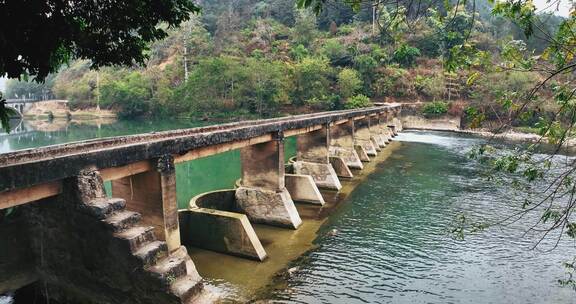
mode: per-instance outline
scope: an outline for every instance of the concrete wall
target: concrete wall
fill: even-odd
[[[324,164],[329,164],[329,159],[330,131],[325,125],[322,129],[299,135],[297,138],[297,161],[303,161]]]
[[[267,257],[266,253],[246,215],[238,213],[204,208],[193,208],[186,210],[179,211],[182,240],[184,245],[197,247],[218,252],[240,256],[261,261]],[[235,190],[228,191],[233,195]]]
[[[90,171],[64,181],[62,194],[30,204],[22,207],[29,228],[30,248],[34,254],[41,292],[48,297],[62,303],[158,304],[156,303],[180,304],[203,291],[201,280],[190,258],[183,247],[172,253],[168,252],[166,243],[155,240],[148,227],[138,225],[141,215],[124,209],[126,204],[123,200],[106,198],[102,181],[97,171]]]
[[[279,139],[242,148],[241,151],[242,173],[242,185],[248,187],[260,188],[270,190],[282,190],[284,187],[284,143],[283,139]]]
[[[428,118],[421,116],[411,115],[401,117],[402,123],[404,128],[411,129],[439,130],[446,130],[453,131],[460,130],[461,121],[461,117],[453,117],[447,115],[435,118]]]

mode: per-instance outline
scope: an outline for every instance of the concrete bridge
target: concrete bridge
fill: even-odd
[[[38,100],[34,99],[6,99],[6,103],[8,106],[16,111],[19,117],[22,117],[27,110],[29,109],[32,104],[38,102]]]
[[[209,249],[263,260],[266,256],[249,223],[260,223],[295,229],[302,223],[293,200],[324,204],[318,187],[338,191],[341,187],[340,179],[353,177],[350,168],[363,169],[363,163],[371,160],[402,127],[399,118],[400,106],[392,105],[355,110],[338,111],[218,125],[206,127],[93,140],[8,153],[0,156],[0,211],[15,207],[23,214],[21,222],[0,224],[0,235],[18,234],[13,246],[7,246],[7,256],[32,255],[35,260],[34,276],[27,281],[37,280],[50,290],[51,297],[85,303],[199,303],[205,301],[207,296],[194,264],[180,241],[189,239],[210,241]],[[193,200],[190,212],[179,213],[176,198],[176,164],[220,153],[240,148],[242,166],[241,179],[232,194],[233,206],[224,206],[224,199],[220,196],[215,199]],[[293,173],[286,174],[284,160],[284,139],[292,136],[297,136],[297,155],[292,164]],[[210,235],[189,231],[191,223],[215,226]],[[229,225],[239,224],[238,229],[230,225],[220,234],[214,234],[219,225]],[[3,279],[2,275],[10,265],[0,262],[0,284]],[[111,181],[113,191],[106,193],[103,181]],[[214,237],[226,237],[226,242],[214,243]]]

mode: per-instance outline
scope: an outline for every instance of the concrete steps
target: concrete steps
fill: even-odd
[[[157,240],[154,231],[155,227],[139,225],[142,217],[139,213],[126,210],[126,202],[122,199],[103,198],[93,200],[86,204],[86,209],[104,223],[112,232],[113,237],[125,242],[131,254],[140,260],[146,272],[166,286],[167,291],[180,299],[180,303],[186,304],[197,303],[204,296],[202,280],[197,271],[185,248],[181,247],[170,254],[166,242]]]
[[[148,270],[158,276],[161,280],[165,281],[170,284],[174,282],[178,278],[187,275],[186,264],[185,260],[179,257],[178,258],[172,255],[159,260],[153,267],[152,265]]]
[[[113,198],[99,198],[91,201],[84,205],[86,210],[91,214],[95,216],[99,219],[104,219],[110,215],[117,211],[123,210],[126,205],[125,199]]]
[[[157,241],[153,241],[143,245],[142,247],[138,249],[134,252],[134,256],[138,257],[145,265],[154,265],[158,260],[167,256],[168,252],[167,244],[165,242]]]
[[[154,232],[154,227],[150,226],[136,226],[127,229],[123,231],[115,233],[114,236],[120,239],[125,240],[128,244],[131,252],[134,253],[139,249],[145,244],[156,240]]]
[[[200,283],[191,276],[183,276],[172,283],[170,287],[171,292],[178,297],[184,302],[182,303],[187,303],[200,292],[201,292],[203,288],[203,284]]]
[[[134,225],[141,220],[141,215],[135,212],[124,210],[118,211],[107,217],[104,221],[114,232],[118,232],[134,226]]]

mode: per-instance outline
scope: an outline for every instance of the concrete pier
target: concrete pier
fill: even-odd
[[[387,124],[385,122],[385,116],[381,114],[373,117],[371,121],[371,125],[374,126],[371,130],[373,141],[377,147],[381,149],[385,147],[389,142],[389,136]]]
[[[343,158],[338,156],[331,156],[330,155],[329,160],[338,177],[341,178],[353,178],[353,174]]]
[[[294,169],[294,173],[311,176],[318,187],[333,190],[340,190],[342,186],[334,169],[329,159],[330,155],[329,149],[330,145],[330,130],[326,125],[319,129],[308,133],[302,134],[297,137],[297,160],[293,165]]]
[[[285,186],[284,145],[283,133],[279,132],[274,135],[274,140],[267,142],[248,146],[241,149],[242,174],[241,186],[236,191],[236,199],[241,210],[247,215],[251,222],[274,225],[296,229],[300,226],[302,222],[290,194]]]
[[[193,246],[219,252],[262,261],[268,256],[246,215],[241,213],[236,201],[234,189],[228,189],[204,193],[192,198],[188,209],[184,209],[179,212],[180,216],[182,240],[186,246]]]
[[[319,205],[321,206],[325,204],[325,202],[313,179],[311,175],[291,174],[286,174],[285,179],[286,187],[291,196],[294,201],[307,203]]]
[[[342,122],[337,122],[330,126],[330,146],[329,151],[331,156],[341,157],[349,168],[356,169],[363,169],[363,164],[355,148],[355,142],[354,138],[355,134],[354,123],[354,119],[349,119]]]
[[[358,145],[357,152],[363,150],[363,152],[360,152],[359,155],[362,161],[370,161],[369,156],[376,156],[377,152],[376,148],[373,143],[372,138],[371,128],[375,128],[370,124],[370,117],[368,116],[361,119],[355,121],[355,140],[357,147]],[[366,157],[363,157],[365,153]]]
[[[152,161],[152,164],[157,170],[149,171],[112,181],[112,196],[124,199],[129,209],[142,214],[143,223],[155,227],[156,236],[159,240],[166,241],[171,252],[180,247],[180,239],[178,217],[178,208],[176,198],[176,183],[174,159],[171,155],[167,155]]]

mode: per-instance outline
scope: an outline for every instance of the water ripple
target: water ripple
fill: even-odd
[[[561,288],[555,283],[563,274],[561,261],[576,254],[573,242],[563,242],[557,251],[543,253],[528,249],[534,244],[534,238],[520,238],[525,229],[525,222],[471,236],[465,241],[454,240],[446,234],[447,227],[461,210],[489,220],[500,218],[505,210],[517,202],[511,190],[491,184],[479,176],[478,167],[465,158],[465,153],[482,140],[443,133],[407,132],[398,137],[403,147],[374,174],[354,190],[340,212],[333,216],[324,231],[336,229],[340,232],[333,237],[321,237],[317,240],[318,248],[308,254],[303,272],[288,281],[289,288],[277,292],[274,302],[285,303],[574,303],[574,293]]]

